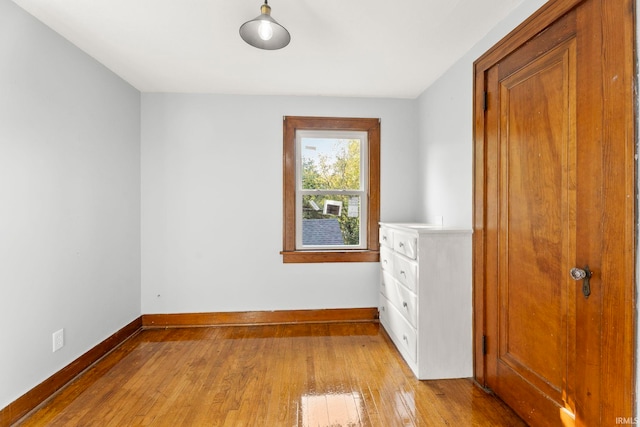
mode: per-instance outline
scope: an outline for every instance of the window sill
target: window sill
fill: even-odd
[[[379,262],[379,251],[364,250],[362,251],[282,251],[283,259],[283,263],[318,263],[341,262]]]

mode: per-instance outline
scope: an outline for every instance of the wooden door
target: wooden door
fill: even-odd
[[[476,379],[499,396],[532,425],[614,425],[621,418],[633,416],[634,390],[634,204],[633,27],[632,0],[602,0],[568,1],[552,1],[475,63],[475,137],[476,141],[474,271],[476,351]],[[584,280],[573,280],[569,272],[573,267],[593,272],[586,289]]]

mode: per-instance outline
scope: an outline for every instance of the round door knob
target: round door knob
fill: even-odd
[[[584,269],[573,267],[570,271],[570,275],[572,279],[577,281],[583,279],[587,277],[587,273]]]

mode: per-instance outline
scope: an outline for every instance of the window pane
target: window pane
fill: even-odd
[[[302,240],[303,246],[337,246],[360,245],[360,222],[361,198],[357,195],[304,195],[302,199],[303,208],[302,229]]]
[[[316,138],[304,137],[301,140],[301,151],[302,189],[318,189],[323,190],[338,189],[361,190],[361,139]]]

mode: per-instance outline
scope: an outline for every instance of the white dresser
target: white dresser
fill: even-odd
[[[380,232],[380,322],[417,378],[424,379],[463,378],[473,376],[472,325],[472,231],[417,224],[380,223]]]

